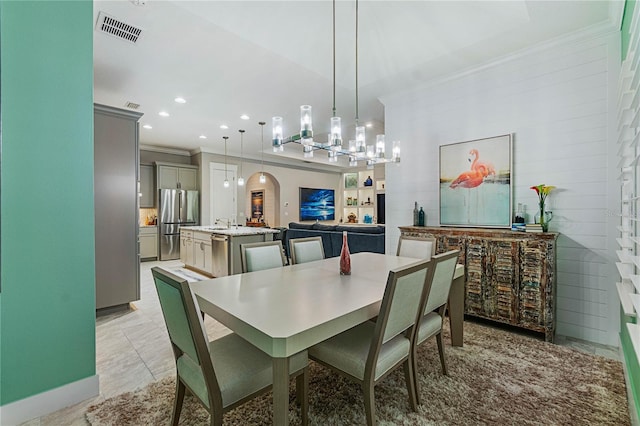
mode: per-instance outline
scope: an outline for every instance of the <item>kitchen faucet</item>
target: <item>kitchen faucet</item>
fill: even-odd
[[[230,228],[231,224],[231,219],[227,218],[217,218],[215,221],[217,225],[220,222],[225,223],[228,230]]]

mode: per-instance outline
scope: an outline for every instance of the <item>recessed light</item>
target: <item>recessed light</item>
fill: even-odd
[[[161,111],[160,113],[159,111],[159,115],[163,117],[168,117],[169,115],[169,113],[165,111]]]
[[[142,126],[143,128],[148,129],[152,129],[152,126],[148,124],[146,124]]]
[[[369,122],[364,125],[368,128],[370,128],[374,125],[370,122]]]
[[[220,129],[228,129],[228,126],[224,124],[222,124],[221,126],[220,124]]]
[[[177,97],[173,100],[177,103],[183,104],[187,102],[186,101],[184,98],[180,97]]]
[[[248,115],[244,114],[239,117],[244,120],[248,120],[251,118]]]
[[[207,139],[207,136],[205,135],[200,135],[199,138],[202,139]]]

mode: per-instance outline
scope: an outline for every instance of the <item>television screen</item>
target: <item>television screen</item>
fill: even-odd
[[[323,221],[326,220],[335,220],[335,197],[333,189],[324,189],[304,188],[300,187],[300,221],[315,220]]]

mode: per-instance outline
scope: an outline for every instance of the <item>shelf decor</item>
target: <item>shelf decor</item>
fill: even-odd
[[[447,226],[484,227],[507,228],[511,227],[512,195],[511,179],[512,161],[512,135],[509,134],[482,139],[462,142],[440,146],[440,225]]]
[[[345,182],[345,189],[350,189],[357,188],[358,182],[358,174],[356,173],[346,173],[344,174]]]

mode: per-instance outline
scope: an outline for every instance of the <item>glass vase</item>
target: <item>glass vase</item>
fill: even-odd
[[[540,224],[543,232],[548,232],[549,223],[553,216],[552,212],[543,210],[545,208],[544,204],[540,204],[539,211],[535,214],[534,218],[534,222]]]

